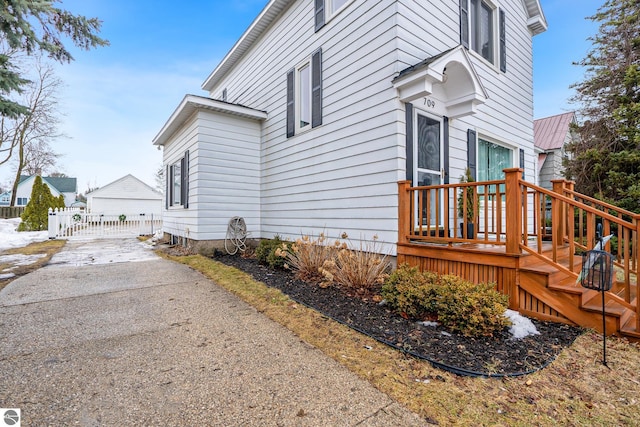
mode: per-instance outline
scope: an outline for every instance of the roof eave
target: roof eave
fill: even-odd
[[[167,141],[185,122],[193,114],[199,110],[205,110],[214,111],[260,121],[267,118],[266,112],[239,105],[194,95],[186,95],[182,101],[160,131],[153,140],[153,145],[163,146]]]
[[[528,27],[534,36],[546,31],[548,27],[546,19],[539,0],[523,0],[525,7],[527,11],[528,18],[527,23]]]
[[[244,55],[267,29],[294,0],[271,0],[222,60],[202,84],[202,89],[210,92],[221,79]]]

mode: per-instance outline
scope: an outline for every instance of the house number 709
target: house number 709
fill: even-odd
[[[430,108],[435,108],[436,104],[435,101],[434,101],[430,99],[424,98],[424,105],[425,105]]]

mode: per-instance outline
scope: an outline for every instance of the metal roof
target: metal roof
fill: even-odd
[[[564,145],[567,135],[570,130],[571,123],[575,122],[575,112],[570,112],[535,120],[534,121],[534,146],[545,151],[560,149]]]

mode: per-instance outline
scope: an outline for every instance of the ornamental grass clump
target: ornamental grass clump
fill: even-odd
[[[292,270],[298,279],[308,282],[328,286],[329,284],[325,279],[323,272],[323,268],[327,261],[334,261],[337,253],[340,248],[340,244],[337,240],[333,245],[327,245],[327,238],[323,232],[316,238],[308,235],[304,235],[291,245],[290,251],[286,251],[281,249],[277,249],[276,255],[286,260],[284,267]]]
[[[366,294],[383,284],[388,275],[388,271],[390,267],[390,263],[387,259],[387,255],[381,255],[382,250],[381,245],[378,240],[378,236],[374,236],[372,241],[364,242],[360,241],[359,246],[355,248],[351,241],[348,245],[336,243],[334,246],[339,247],[335,260],[327,260],[323,266],[322,273],[327,281],[336,283],[361,294]],[[345,239],[349,237],[344,232],[341,238]]]

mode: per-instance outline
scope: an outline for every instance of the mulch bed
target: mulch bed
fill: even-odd
[[[488,376],[506,376],[521,375],[543,368],[583,332],[580,328],[562,324],[532,320],[540,334],[515,340],[507,328],[491,337],[472,338],[449,332],[441,326],[423,326],[417,322],[405,319],[379,303],[348,295],[337,287],[322,288],[296,279],[291,272],[284,270],[275,270],[258,263],[256,259],[225,255],[219,255],[214,258],[227,265],[232,266],[252,275],[254,279],[283,292],[296,301],[313,308],[323,314],[383,342],[394,346],[414,356],[428,360],[436,366],[461,375]]]

